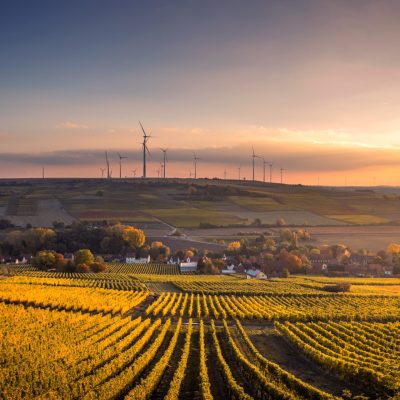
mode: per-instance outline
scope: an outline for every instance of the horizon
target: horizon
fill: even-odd
[[[237,179],[240,165],[241,176],[251,180],[251,149],[253,145],[257,154],[274,163],[273,182],[280,183],[280,167],[284,168],[284,183],[318,186],[397,186],[400,170],[399,149],[400,60],[397,49],[400,30],[396,18],[400,10],[400,2],[348,1],[287,0],[283,2],[274,1],[202,3],[141,3],[121,1],[118,8],[105,1],[70,2],[56,5],[49,1],[30,3],[13,2],[2,6],[0,36],[4,57],[0,67],[0,135],[2,146],[0,153],[0,178],[41,178],[43,166],[49,178],[77,177],[100,177],[104,162],[104,150],[109,152],[115,175],[119,174],[117,152],[128,157],[123,163],[123,176],[131,177],[135,168],[139,177],[142,167],[140,142],[142,138],[138,119],[152,137],[148,143],[151,154],[148,165],[148,177],[156,177],[162,155],[160,148],[168,147],[167,177],[188,178],[193,168],[193,151],[199,156],[198,176],[204,178],[223,178],[225,168],[229,179]],[[263,180],[262,162],[257,160],[256,181]]]

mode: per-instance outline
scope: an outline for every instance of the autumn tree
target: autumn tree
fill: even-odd
[[[41,250],[43,251],[39,251],[33,259],[32,265],[40,270],[44,271],[49,269],[55,266],[56,262],[56,257],[54,252],[53,251],[45,250]]]
[[[80,249],[74,253],[74,263],[78,270],[78,267],[84,264],[90,266],[94,261],[94,256],[92,253],[89,249]]]
[[[231,251],[238,251],[241,247],[241,243],[238,241],[233,241],[228,244],[228,250]]]
[[[123,238],[127,244],[128,246],[132,246],[139,247],[143,245],[145,241],[145,235],[143,231],[143,230],[130,226],[127,227],[123,229]]]

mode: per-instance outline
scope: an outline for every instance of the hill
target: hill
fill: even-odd
[[[195,180],[185,179],[126,179],[109,181],[104,179],[54,179],[38,180],[0,180],[0,217],[8,219],[15,224],[23,226],[29,223],[35,226],[51,225],[55,221],[61,221],[68,224],[76,220],[94,221],[113,220],[140,225],[144,228],[163,231],[178,228],[220,227],[239,226],[274,225],[278,219],[283,219],[287,225],[311,226],[330,226],[396,224],[400,223],[400,194],[398,189],[378,188],[369,189],[313,187],[272,184],[257,182],[212,180],[202,179]]]

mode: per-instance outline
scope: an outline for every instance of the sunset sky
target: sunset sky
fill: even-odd
[[[117,175],[117,151],[127,156],[123,174],[131,176],[135,167],[139,176],[141,167],[139,119],[153,136],[148,143],[151,152],[149,175],[155,176],[161,157],[160,147],[169,147],[168,175],[187,177],[192,169],[193,150],[200,156],[198,176],[223,177],[225,167],[229,178],[238,178],[238,167],[242,166],[242,177],[251,178],[251,148],[274,164],[273,180],[277,181],[280,167],[285,168],[284,181],[290,183],[343,185],[400,184],[400,0],[370,0],[157,1],[103,1],[99,0],[41,1],[5,0],[0,6],[0,177],[39,177],[43,165],[48,177],[101,176],[104,150],[108,149],[113,163],[113,176]],[[257,178],[262,179],[261,161],[257,162]]]

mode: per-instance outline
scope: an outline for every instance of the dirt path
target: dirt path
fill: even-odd
[[[218,368],[219,364],[216,353],[213,346],[213,340],[210,332],[208,328],[205,337],[205,344],[207,361],[207,367],[210,381],[211,385],[211,391],[214,399],[229,399],[229,393],[226,389],[227,386],[225,382],[220,369]]]
[[[194,329],[192,333],[191,343],[187,367],[185,371],[185,376],[181,388],[179,396],[179,400],[197,400],[201,398],[199,390],[199,333],[198,329]]]
[[[336,395],[340,395],[344,389],[348,389],[354,394],[360,394],[364,392],[363,388],[350,382],[344,382],[338,377],[330,373],[308,359],[296,349],[289,344],[274,328],[265,328],[261,330],[246,329],[250,338],[259,351],[268,359],[278,364],[292,374],[304,381],[322,390]]]
[[[170,385],[182,354],[182,349],[184,345],[185,333],[187,333],[182,331],[179,335],[177,343],[168,365],[163,374],[161,380],[151,395],[150,399],[155,400],[160,399],[164,399],[164,398],[168,392]]]

